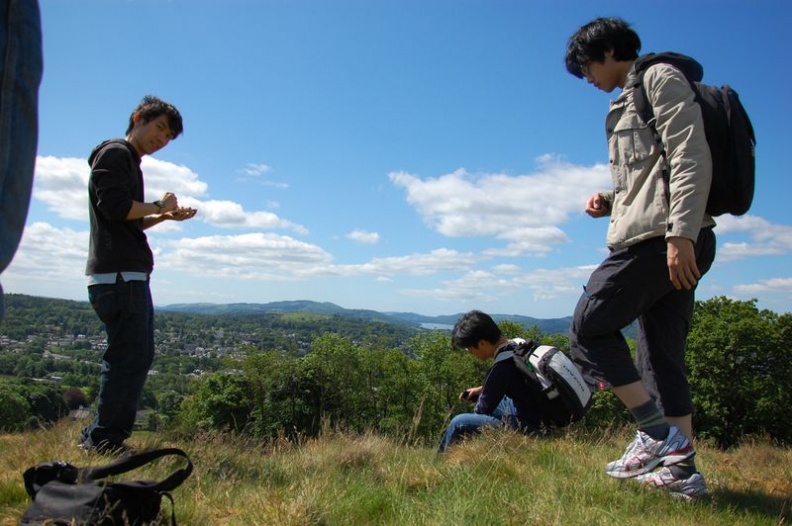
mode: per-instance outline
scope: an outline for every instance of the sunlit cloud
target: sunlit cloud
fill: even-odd
[[[380,235],[376,232],[372,232],[361,230],[354,230],[345,235],[347,238],[353,241],[363,244],[377,244],[380,240]]]
[[[142,161],[142,169],[145,175],[146,201],[153,201],[160,198],[166,191],[176,193],[180,206],[190,206],[200,210],[195,220],[202,221],[221,228],[262,229],[289,229],[304,235],[307,229],[268,211],[246,211],[241,204],[232,201],[212,200],[203,199],[208,191],[208,185],[199,179],[198,175],[187,167],[145,156]],[[62,218],[88,221],[87,191],[90,169],[86,159],[44,156],[37,158],[33,192],[33,199],[44,202],[50,211]],[[159,224],[156,231],[160,235],[181,231],[183,226],[173,222]],[[262,170],[264,165],[257,165],[255,169]]]
[[[746,216],[738,217],[727,215],[716,218],[718,225],[715,230],[717,236],[729,237],[741,235],[749,239],[740,241],[724,241],[718,246],[717,261],[726,262],[753,257],[783,255],[792,252],[792,226],[775,224],[756,216]]]
[[[169,269],[181,270],[193,275],[219,277],[234,279],[269,281],[293,280],[312,274],[316,267],[326,267],[332,264],[332,256],[318,246],[296,240],[288,236],[271,233],[252,233],[248,234],[186,238],[164,243],[165,249],[160,257],[160,262]]]
[[[745,295],[784,294],[788,294],[792,293],[792,277],[788,278],[774,278],[760,281],[756,283],[736,285],[734,288],[735,292]]]
[[[67,228],[58,228],[44,222],[37,222],[29,225],[25,228],[20,244],[8,273],[12,275],[22,276],[27,280],[51,280],[57,282],[78,281],[83,285],[85,278],[84,274],[88,250],[88,231],[77,231]]]
[[[90,168],[85,158],[61,158],[50,156],[38,156],[36,163],[32,198],[43,202],[51,212],[62,218],[88,221],[87,192]],[[173,192],[179,197],[198,198],[206,194],[208,184],[199,180],[197,174],[183,166],[146,156],[142,160],[141,168],[145,175],[145,200],[150,202],[158,199],[166,192]]]
[[[262,176],[271,172],[273,167],[265,164],[254,164],[252,163],[247,165],[239,171],[243,176],[241,179],[254,181],[263,186],[285,189],[289,188],[288,184],[284,182],[273,181],[262,177]]]
[[[595,266],[570,267],[555,269],[540,269],[518,272],[519,268],[509,265],[504,268],[497,266],[490,271],[482,270],[472,270],[455,279],[442,280],[439,287],[420,289],[414,287],[401,292],[411,296],[464,304],[489,303],[501,301],[514,296],[523,296],[530,299],[535,308],[541,308],[541,301],[548,301],[564,297],[573,297],[582,293],[582,288]]]
[[[263,164],[254,164],[252,163],[245,166],[242,171],[245,175],[254,176],[261,175],[271,171],[272,169],[269,165]]]
[[[263,211],[246,211],[240,204],[230,201],[218,201],[214,200],[204,201],[186,199],[179,202],[197,209],[199,215],[195,217],[217,227],[231,229],[235,228],[242,229],[288,229],[303,234],[309,232],[306,228],[281,218],[275,213]]]
[[[569,241],[559,226],[573,215],[581,213],[586,199],[593,193],[610,184],[610,172],[607,166],[598,164],[591,167],[576,166],[549,155],[538,159],[539,166],[536,172],[527,175],[489,174],[472,174],[462,169],[435,178],[422,178],[406,172],[394,172],[388,175],[393,184],[406,190],[407,200],[430,227],[447,237],[492,237],[509,241],[502,255],[545,254],[554,246]]]
[[[422,276],[433,275],[441,272],[460,271],[470,268],[471,264],[479,258],[473,254],[456,252],[456,250],[441,248],[425,253],[418,253],[401,256],[375,258],[367,263],[356,265],[345,265],[338,268],[349,274],[373,274],[389,276],[403,275],[410,276]]]

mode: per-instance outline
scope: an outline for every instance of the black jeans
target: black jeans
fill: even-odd
[[[82,431],[82,441],[86,446],[118,445],[131,435],[142,390],[154,357],[153,305],[148,281],[134,281],[124,282],[120,277],[115,284],[97,284],[88,287],[90,301],[100,320],[104,323],[107,334],[107,348],[103,354],[96,416],[93,422]]]
[[[667,244],[664,238],[657,237],[614,252],[593,272],[575,309],[570,334],[571,350],[584,375],[592,385],[604,380],[614,386],[626,385],[640,380],[667,416],[685,416],[693,410],[685,363],[685,342],[690,328],[695,300],[694,290],[676,290],[669,279],[667,263]],[[695,247],[697,265],[702,275],[708,271],[714,259],[716,242],[712,227],[700,231]],[[635,364],[621,329],[638,319],[638,337]]]

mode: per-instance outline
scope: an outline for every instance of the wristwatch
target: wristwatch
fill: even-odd
[[[162,211],[164,208],[164,207],[163,203],[159,200],[156,201],[152,203],[157,206],[159,208],[159,212],[157,213],[162,213]]]

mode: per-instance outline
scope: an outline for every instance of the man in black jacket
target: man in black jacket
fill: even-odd
[[[91,228],[86,272],[90,302],[104,325],[107,333],[107,348],[103,355],[95,420],[81,432],[81,448],[104,453],[119,453],[125,450],[124,441],[131,435],[140,396],[154,356],[153,305],[148,281],[153,268],[153,255],[143,230],[167,220],[182,221],[194,217],[197,210],[178,206],[177,196],[167,191],[159,201],[147,204],[144,200],[144,183],[141,165],[142,156],[155,153],[183,132],[182,117],[174,106],[152,96],[146,96],[131,115],[125,139],[112,139],[99,144],[88,157],[91,170],[88,190],[90,205],[89,211]]]

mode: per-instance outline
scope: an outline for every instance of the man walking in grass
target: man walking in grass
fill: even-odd
[[[707,495],[705,480],[695,467],[692,439],[692,400],[685,367],[685,343],[692,318],[696,284],[713,263],[715,251],[714,221],[705,211],[712,174],[711,160],[700,109],[687,79],[677,67],[660,63],[647,67],[643,85],[656,118],[653,128],[643,123],[635,107],[633,92],[637,77],[634,65],[641,47],[639,36],[620,18],[599,18],[581,27],[568,41],[565,67],[573,75],[608,93],[619,87],[620,95],[611,102],[606,125],[613,189],[596,193],[587,200],[585,211],[594,218],[610,216],[607,239],[610,255],[592,274],[575,309],[570,335],[571,348],[581,368],[593,382],[606,381],[637,421],[638,433],[621,458],[606,465],[606,474],[616,478],[635,478],[643,484],[667,489],[675,496],[689,499]],[[621,330],[637,318],[639,323],[635,364]]]

